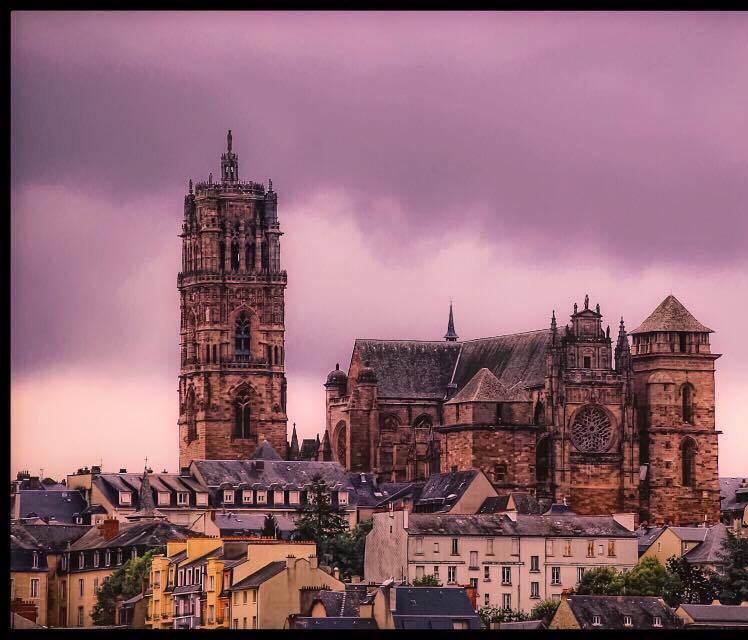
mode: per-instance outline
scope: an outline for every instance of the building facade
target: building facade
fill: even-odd
[[[277,215],[277,196],[270,181],[267,190],[262,183],[239,180],[239,160],[232,147],[232,136],[229,130],[226,151],[221,158],[221,180],[214,183],[211,172],[208,180],[189,187],[184,203],[184,219],[182,227],[182,267],[178,277],[181,317],[180,343],[181,365],[179,380],[179,462],[182,469],[195,459],[239,459],[248,457],[265,438],[285,457],[287,448],[286,383],[284,364],[284,293],[288,275],[281,269],[280,248],[280,228]]]
[[[633,510],[641,519],[674,524],[691,524],[719,520],[719,488],[717,478],[717,435],[714,419],[714,354],[709,353],[708,332],[673,296],[669,296],[634,333],[633,352],[622,319],[615,339],[604,325],[599,304],[592,308],[586,295],[582,309],[575,302],[569,324],[560,327],[553,312],[549,329],[459,342],[451,308],[445,341],[356,340],[347,374],[337,366],[325,382],[327,421],[322,449],[350,470],[375,473],[380,479],[392,482],[424,478],[437,471],[481,469],[501,494],[519,489],[533,491],[539,499],[567,503],[580,515]]]

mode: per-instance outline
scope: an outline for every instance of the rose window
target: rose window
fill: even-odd
[[[576,448],[583,452],[604,452],[610,447],[613,437],[613,430],[610,419],[605,411],[598,407],[592,406],[584,406],[577,414],[571,428],[571,439]]]

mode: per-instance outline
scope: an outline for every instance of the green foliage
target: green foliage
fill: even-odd
[[[92,612],[92,618],[95,625],[108,625],[115,624],[115,618],[117,597],[121,595],[123,599],[130,599],[141,592],[144,580],[150,573],[153,556],[163,552],[163,549],[154,549],[135,559],[131,559],[124,563],[102,586],[97,594],[97,599]]]
[[[327,540],[336,536],[348,529],[345,513],[340,507],[332,504],[328,488],[325,482],[318,474],[312,479],[312,483],[308,491],[308,502],[304,505],[301,517],[297,520],[295,538],[301,540],[312,540],[317,541],[319,550],[320,541]]]
[[[488,628],[490,623],[513,622],[525,621],[531,618],[524,612],[490,606],[483,606],[478,612],[484,626]]]
[[[748,538],[742,537],[739,532],[735,533],[728,529],[726,537],[717,555],[724,567],[722,572],[713,577],[713,584],[719,594],[719,598],[722,604],[737,605],[744,601],[748,601]]]
[[[648,557],[640,560],[634,568],[623,576],[625,589],[624,595],[632,595],[664,597],[667,593],[677,592],[677,581],[655,557]]]
[[[718,596],[718,591],[713,582],[714,578],[711,573],[689,563],[682,557],[678,558],[673,555],[666,563],[667,570],[673,579],[671,586],[664,594],[664,598],[669,606],[676,607],[681,604],[709,604]]]
[[[339,569],[342,576],[349,577],[353,575],[363,576],[364,570],[364,557],[366,537],[373,527],[373,520],[361,522],[352,529],[348,529],[330,538],[318,542],[318,553],[327,563]],[[322,554],[319,553],[322,547]]]
[[[547,626],[550,622],[558,608],[560,601],[548,600],[543,600],[533,607],[530,614],[530,619],[535,620],[543,620]]]
[[[273,514],[268,514],[265,518],[263,524],[262,536],[267,537],[278,538],[278,527],[277,522]]]
[[[607,567],[597,567],[585,572],[575,592],[581,595],[622,595],[624,587],[624,576],[613,568]]]
[[[436,576],[432,574],[426,574],[419,578],[415,578],[413,581],[413,586],[434,587],[438,587],[442,585]]]

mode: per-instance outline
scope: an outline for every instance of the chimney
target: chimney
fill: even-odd
[[[340,578],[340,571],[338,567],[334,567],[333,570],[332,574],[334,578],[339,580]]]
[[[463,587],[473,609],[477,611],[478,607],[477,606],[477,587],[469,586],[469,585]]]
[[[361,577],[356,575],[352,575],[350,579],[351,584],[356,584],[360,583],[361,579]]]
[[[119,520],[115,518],[106,518],[99,526],[101,534],[105,540],[110,540],[117,536],[119,531]]]
[[[573,589],[571,588],[564,588],[562,591],[561,595],[561,599],[564,600],[568,598],[569,596],[573,594]]]
[[[635,513],[613,513],[612,516],[615,521],[619,524],[625,528],[630,531],[635,531]]]
[[[721,605],[721,603],[718,599],[714,599],[711,603],[712,606],[717,606]]]

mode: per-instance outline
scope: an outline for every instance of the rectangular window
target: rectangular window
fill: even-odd
[[[35,578],[30,578],[30,598],[39,598],[39,579]]]
[[[82,552],[78,554],[78,560],[79,560],[78,564],[78,568],[80,569],[84,568],[85,564],[85,557],[83,552]]]
[[[100,556],[99,551],[95,551],[93,557],[93,566],[98,569],[100,561]]]
[[[535,598],[540,598],[539,589],[539,582],[534,581],[530,583],[530,598],[536,599]]]
[[[189,493],[187,492],[178,492],[177,495],[177,505],[182,506],[188,505],[189,503]]]
[[[502,577],[501,582],[505,585],[511,585],[511,567],[503,566],[502,569]]]
[[[585,567],[578,567],[577,570],[577,581],[579,584],[583,578],[585,571]]]
[[[604,554],[604,546],[603,544],[599,544],[598,547],[598,555],[601,556]]]
[[[490,566],[488,565],[484,565],[484,581],[490,581]]]
[[[98,578],[94,578],[93,585],[94,594],[98,593],[99,589],[99,580]]]
[[[234,629],[238,629],[239,627],[239,622],[238,618],[234,618],[232,622],[232,625]]]
[[[608,556],[611,557],[615,557],[616,555],[615,540],[609,540],[608,543]]]
[[[553,556],[554,554],[554,543],[553,539],[546,539],[546,555],[549,556]]]
[[[632,627],[632,617],[629,615],[625,615],[624,618],[624,626],[630,627],[631,625]]]
[[[79,586],[79,596],[82,597],[84,596],[84,578],[83,580],[82,578],[78,580]]]
[[[131,559],[136,559],[138,556],[137,548],[135,547],[134,547],[131,552]]]
[[[107,567],[111,565],[111,551],[107,550],[105,553],[105,566],[107,566]]]
[[[257,592],[256,590],[252,590],[252,602],[254,605],[257,601]]]
[[[503,593],[505,594],[502,594],[502,608],[506,610],[511,610],[511,594],[507,593]]]
[[[208,621],[209,623],[213,623],[215,618],[215,613],[214,615],[215,609],[215,605],[209,605],[208,608]]]
[[[515,537],[513,537],[511,541],[511,555],[518,556],[519,554],[519,538]]]
[[[251,504],[253,500],[253,491],[251,490],[243,490],[242,493],[242,502],[245,504]]]
[[[566,557],[570,557],[572,554],[572,540],[568,539],[564,541],[564,551],[563,555]]]
[[[433,570],[433,574],[436,579],[439,580],[439,566],[437,565],[435,565]]]
[[[477,569],[479,568],[478,563],[478,552],[476,551],[470,551],[470,563],[469,565],[470,569]]]
[[[438,542],[434,542],[434,553],[437,554],[439,553],[439,544]]]
[[[539,556],[532,555],[530,559],[531,560],[530,567],[530,571],[533,572],[538,572],[540,571],[539,566]]]
[[[245,604],[245,606],[248,602],[248,593],[245,589],[242,593],[242,604]]]
[[[285,502],[285,494],[283,490],[275,490],[274,493],[273,498],[275,506],[276,505],[283,505]]]
[[[589,356],[584,356],[583,359],[584,364],[584,368],[589,369],[591,368],[591,357]]]
[[[594,557],[594,540],[588,540],[587,547],[587,557]]]
[[[130,505],[131,503],[131,492],[125,491],[120,491],[119,494],[119,503],[122,505]]]
[[[660,616],[654,616],[653,619],[653,626],[656,627],[662,627],[662,620]]]
[[[488,555],[492,555],[494,554],[493,547],[494,543],[494,539],[492,538],[487,538],[486,543],[486,554]]]
[[[170,503],[170,496],[169,492],[158,492],[158,505],[161,506],[168,506]]]
[[[253,629],[257,629],[257,618],[258,617],[254,616],[252,618],[252,627]]]
[[[196,505],[199,506],[207,506],[208,502],[208,494],[204,492],[201,492],[196,494]]]
[[[121,565],[122,563],[123,554],[121,549],[120,548],[117,552],[117,565]]]
[[[424,566],[416,566],[416,579],[421,580],[424,576]]]
[[[64,600],[67,598],[67,582],[68,581],[64,580],[61,582],[60,595],[61,599]]]
[[[593,623],[592,621],[593,626],[601,626],[601,616],[599,615],[593,615]]]
[[[458,550],[458,539],[454,537],[451,541],[451,555],[459,555]]]
[[[346,491],[338,491],[338,503],[341,505],[348,505],[348,492]]]
[[[84,607],[79,605],[78,610],[78,618],[77,622],[79,627],[83,627],[84,625]]]
[[[33,552],[32,557],[32,568],[39,568],[39,555],[37,552]]]
[[[555,567],[551,567],[551,583],[552,585],[556,585],[560,584],[560,567],[558,566],[553,566]]]
[[[257,490],[256,495],[256,500],[257,504],[265,504],[267,501],[267,492],[264,490]]]
[[[243,617],[243,628],[246,629],[247,627],[247,617]]]
[[[293,505],[297,505],[300,504],[300,491],[296,490],[291,490],[293,491],[289,491],[289,503]]]
[[[486,606],[490,606],[490,596],[487,592],[485,595],[484,593],[484,605]]]
[[[209,589],[210,591],[214,591],[215,589],[215,577],[214,575],[210,575],[209,578]]]
[[[421,537],[417,537],[416,540],[416,548],[415,553],[419,555],[424,553],[423,552],[423,538]]]
[[[239,594],[238,592],[234,592],[233,602],[235,606],[239,604]]]
[[[449,584],[454,584],[456,581],[456,566],[448,566],[448,575],[447,579]]]
[[[234,491],[232,490],[224,490],[223,493],[223,502],[226,503],[233,503],[234,501]]]

